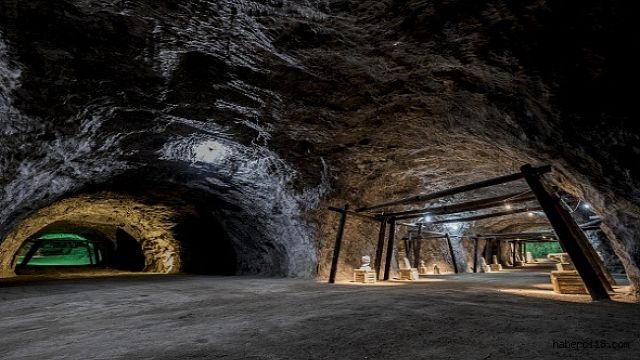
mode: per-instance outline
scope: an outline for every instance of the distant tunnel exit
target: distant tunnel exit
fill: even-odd
[[[126,232],[119,229],[113,242],[107,239],[93,237],[71,232],[49,232],[25,241],[16,255],[15,263],[17,272],[22,273],[26,272],[31,273],[53,268],[59,269],[82,268],[109,268],[127,271],[142,271],[145,266],[145,259],[144,254],[138,242]]]

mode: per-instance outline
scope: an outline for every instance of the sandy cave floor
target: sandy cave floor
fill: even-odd
[[[377,359],[421,359],[434,358],[494,359],[506,357],[517,359],[559,358],[634,359],[640,350],[640,306],[619,301],[589,303],[587,296],[553,295],[544,269],[530,269],[523,271],[507,271],[500,273],[431,276],[413,283],[394,281],[371,286],[342,283],[331,285],[307,280],[276,278],[187,276],[124,276],[90,279],[82,278],[51,281],[35,278],[0,282],[0,351],[2,359]],[[559,348],[566,341],[577,341],[593,348],[583,349]],[[596,344],[613,345],[624,349],[595,348]]]

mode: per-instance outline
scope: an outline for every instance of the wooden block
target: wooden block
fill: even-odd
[[[550,275],[551,281],[553,288],[554,292],[562,294],[588,294],[585,285],[581,278],[575,270],[570,270],[568,271],[552,271]]]
[[[374,270],[365,270],[358,269],[354,270],[354,282],[361,283],[375,283],[377,279],[376,278],[376,274]]]
[[[501,264],[490,264],[489,266],[492,272],[498,271],[502,270],[502,268]]]
[[[428,273],[428,268],[425,266],[420,266],[419,269],[419,275],[427,275]]]
[[[408,269],[400,269],[400,279],[403,280],[417,280],[419,277],[418,270],[415,268],[412,268]]]
[[[560,271],[568,271],[575,270],[575,268],[573,264],[569,263],[557,263],[556,266],[557,270]]]

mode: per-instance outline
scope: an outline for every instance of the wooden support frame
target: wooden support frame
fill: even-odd
[[[329,278],[329,283],[335,283],[336,274],[337,274],[338,263],[343,235],[347,217],[347,212],[350,204],[345,204],[341,212],[341,216],[339,225],[337,231],[332,261]]]
[[[526,181],[536,196],[556,233],[560,242],[569,255],[573,262],[578,273],[583,280],[587,289],[593,300],[606,300],[610,299],[608,291],[611,287],[601,269],[600,265],[588,256],[589,251],[585,249],[589,244],[585,235],[566,210],[562,205],[559,198],[551,193],[543,182],[539,174],[529,165],[524,165],[521,169]]]
[[[527,207],[528,208],[517,209],[506,211],[490,213],[472,216],[461,218],[456,218],[444,220],[438,220],[430,222],[429,224],[441,224],[446,223],[467,222],[477,220],[485,219],[489,218],[506,216],[526,212],[539,211],[543,209],[539,207],[535,207],[531,208]]]
[[[480,210],[502,206],[507,203],[513,204],[527,202],[536,200],[535,196],[530,191],[515,193],[494,197],[470,201],[457,204],[411,210],[402,211],[384,214],[384,216],[396,217],[398,219],[408,219],[420,217],[427,214],[434,215],[443,215]]]
[[[476,273],[477,273],[478,254],[478,241],[479,241],[478,237],[475,237],[471,239],[475,240],[474,241],[473,263],[473,272]]]
[[[416,239],[413,239],[413,249],[412,247],[413,253],[413,267],[418,268],[420,264],[421,256],[421,247],[422,242]]]
[[[513,174],[507,175],[474,183],[456,187],[449,189],[428,194],[419,195],[403,199],[367,206],[356,209],[356,212],[360,212],[378,209],[390,206],[407,204],[411,203],[422,202],[470,191],[497,185],[518,180],[524,178],[524,174],[521,172]],[[551,171],[551,166],[547,165],[539,168],[531,168],[531,171],[539,174],[546,173]]]
[[[387,222],[386,218],[380,222],[380,227],[378,241],[376,249],[376,252],[374,264],[375,269],[377,278],[380,278],[380,271],[382,263],[382,257],[384,249],[385,237],[385,233]]]
[[[393,256],[393,252],[395,240],[395,224],[396,220],[393,218],[389,218],[389,236],[387,244],[387,249],[383,280],[389,280],[390,276],[390,272],[391,264]]]
[[[459,273],[456,259],[455,254],[453,248],[451,239],[448,233],[444,235],[445,236],[448,246],[451,258],[454,271],[455,274]]]

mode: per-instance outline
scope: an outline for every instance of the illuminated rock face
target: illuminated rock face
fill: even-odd
[[[640,199],[638,179],[638,134],[630,119],[633,101],[623,85],[636,83],[626,49],[637,43],[624,5],[583,4],[579,9],[558,2],[459,1],[284,1],[150,2],[70,1],[54,4],[47,1],[5,1],[0,10],[0,169],[0,238],[37,210],[72,195],[105,190],[116,192],[160,189],[171,197],[188,188],[189,199],[200,199],[205,212],[219,220],[239,255],[238,272],[301,276],[326,275],[336,220],[335,215],[322,210],[327,204],[364,203],[443,188],[515,171],[524,163],[550,163],[559,169],[554,179],[561,188],[590,201],[596,211],[604,216],[605,228],[635,287],[640,283],[640,254],[637,227]],[[371,252],[376,236],[375,227],[355,221],[347,226],[344,264],[357,267],[360,255]]]

